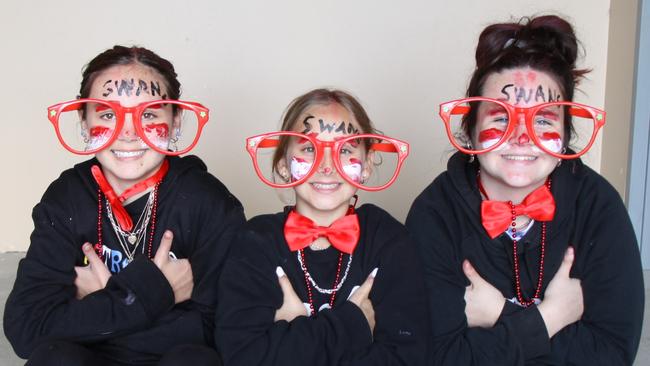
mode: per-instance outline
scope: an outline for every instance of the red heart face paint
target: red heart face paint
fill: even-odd
[[[348,178],[357,183],[359,183],[361,179],[362,161],[353,157],[349,159],[348,164],[343,164],[342,168]]]
[[[113,134],[114,130],[110,128],[102,126],[97,126],[90,128],[89,132],[88,141],[85,148],[86,151],[93,150],[98,148],[104,145],[110,139]]]
[[[493,146],[500,141],[503,136],[505,131],[495,128],[491,128],[483,130],[479,133],[478,140],[481,146],[481,149],[485,149],[489,148]]]
[[[291,160],[290,167],[292,179],[295,181],[299,180],[303,178],[308,174],[312,167],[313,162],[306,159],[300,157],[294,156]]]

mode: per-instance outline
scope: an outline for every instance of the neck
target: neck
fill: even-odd
[[[324,226],[326,227],[330,226],[333,222],[342,217],[346,214],[348,207],[347,205],[343,205],[334,209],[330,210],[320,210],[302,202],[303,201],[297,201],[295,208],[296,212],[310,219],[315,223],[320,226]]]
[[[508,202],[506,201],[511,201],[515,204],[519,204],[532,192],[546,183],[546,178],[540,181],[532,183],[526,186],[518,187],[509,186],[487,175],[481,175],[480,177],[481,183],[490,200],[501,201]]]

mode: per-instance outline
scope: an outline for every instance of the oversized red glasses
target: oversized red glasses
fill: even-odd
[[[270,133],[249,137],[246,141],[246,147],[253,160],[256,172],[263,182],[273,187],[280,188],[292,187],[303,183],[316,172],[326,176],[332,174],[336,170],[342,178],[356,187],[364,190],[373,191],[384,189],[393,183],[397,177],[400,169],[409,152],[409,145],[405,142],[384,136],[371,134],[362,134],[352,135],[331,141],[324,141],[317,139],[315,134],[306,135],[301,133],[284,131]],[[329,158],[325,157],[329,148]]]
[[[544,152],[557,158],[568,159],[576,158],[587,152],[593,144],[599,130],[605,123],[605,111],[577,103],[560,101],[539,104],[532,107],[517,107],[496,99],[477,97],[473,97],[441,103],[439,112],[446,126],[446,130],[450,141],[457,149],[467,154],[482,154],[496,149],[506,141],[515,138],[518,143],[527,143],[531,141]],[[572,141],[567,141],[565,125],[569,120],[575,133]],[[466,125],[471,123],[474,136],[467,136]],[[566,153],[567,144],[574,152]],[[520,126],[523,117],[525,131]]]
[[[145,102],[132,107],[124,107],[119,102],[96,99],[78,99],[53,105],[48,108],[48,117],[55,129],[59,140],[66,149],[76,154],[93,154],[109,146],[117,139],[140,139],[144,147],[148,146],[161,154],[172,155],[180,155],[192,149],[197,143],[203,128],[209,117],[209,110],[197,102],[170,100],[158,100]],[[125,127],[125,116],[131,114],[132,127]]]

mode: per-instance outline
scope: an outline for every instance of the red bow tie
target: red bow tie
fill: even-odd
[[[481,212],[482,224],[491,238],[495,238],[509,228],[513,221],[513,216],[526,215],[531,218],[538,221],[552,221],[555,211],[555,201],[550,191],[546,185],[542,185],[526,197],[521,204],[514,206],[514,215],[513,214],[511,204],[507,202],[487,200],[482,201],[481,208]]]
[[[292,210],[289,214],[284,227],[284,235],[289,247],[290,251],[295,251],[303,249],[312,243],[319,237],[326,237],[335,248],[343,253],[352,254],[358,242],[360,229],[357,214],[349,214],[340,218],[334,222],[328,227],[318,226],[310,219],[299,214]]]
[[[133,227],[132,219],[122,204],[125,200],[155,185],[163,179],[169,168],[169,162],[165,159],[157,172],[152,176],[127,188],[119,197],[115,192],[103,174],[100,167],[96,165],[91,166],[91,172],[95,180],[111,206],[114,215],[120,227],[124,230],[130,232]]]

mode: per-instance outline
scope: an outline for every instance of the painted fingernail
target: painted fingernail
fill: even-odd
[[[311,311],[311,307],[309,303],[303,303],[304,307],[306,308],[306,312],[307,316],[311,316],[312,315]],[[279,266],[278,268],[280,268]]]
[[[276,274],[278,277],[278,278],[282,277],[286,275],[284,271],[281,266],[277,266],[276,269]]]
[[[372,272],[370,273],[370,277],[375,278],[378,272],[378,268],[374,268]]]

